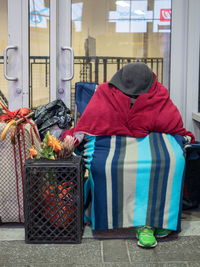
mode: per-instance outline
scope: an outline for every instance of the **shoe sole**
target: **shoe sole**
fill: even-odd
[[[156,238],[164,238],[170,235],[168,234],[166,235],[156,235]]]
[[[138,240],[137,245],[144,248],[153,248],[157,246],[157,241],[152,245],[149,246],[141,244]]]
[[[159,235],[155,234],[156,238],[164,238],[168,236],[172,233],[172,231],[167,234]]]

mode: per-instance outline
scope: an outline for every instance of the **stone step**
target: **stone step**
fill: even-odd
[[[92,233],[90,226],[86,226],[84,231],[83,238],[83,239],[94,238],[94,237],[102,239],[117,238],[126,238],[130,239],[131,238],[135,238],[135,233],[133,230],[129,229],[114,230],[104,231],[99,232],[101,233],[96,232]],[[25,238],[24,227],[22,226],[13,227],[1,226],[0,229],[0,241],[23,241]],[[200,221],[182,221],[182,231],[177,235],[180,236],[200,236]]]

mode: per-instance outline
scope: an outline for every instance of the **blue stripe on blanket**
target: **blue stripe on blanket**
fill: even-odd
[[[89,171],[89,178],[85,185],[85,198],[87,198],[89,189],[92,193],[92,207],[90,211],[92,214],[92,229],[97,230],[146,225],[174,230],[180,230],[181,199],[182,195],[183,174],[185,162],[182,149],[179,144],[173,136],[167,134],[151,133],[150,135],[140,139],[122,136],[112,136],[88,137],[88,142],[85,147],[84,155]]]
[[[151,214],[150,225],[154,225],[155,222],[154,222],[156,214],[156,213],[160,212],[156,209],[157,194],[160,189],[158,185],[159,185],[159,179],[162,177],[159,177],[160,173],[161,165],[161,157],[158,145],[158,140],[156,134],[157,133],[152,133],[154,149],[155,149],[155,162],[156,168],[155,166],[155,171],[153,179],[153,192],[152,197],[153,195],[152,201]]]
[[[118,178],[117,180],[118,174],[118,161],[120,154],[121,141],[121,137],[120,136],[116,136],[116,147],[112,162],[111,172],[112,182],[112,192],[118,192]],[[112,208],[113,224],[113,228],[117,228],[118,226],[118,194],[112,194]]]
[[[106,177],[106,170],[105,168],[106,162],[109,152],[111,137],[107,136],[103,138],[101,137],[96,137],[96,140],[95,145],[98,144],[98,146],[95,146],[94,154],[93,155],[93,159],[91,163],[92,174],[94,183],[94,209],[95,223],[95,228],[99,228],[100,227],[104,229],[108,229],[107,205],[107,198]],[[104,207],[100,212],[97,208],[96,210],[95,207],[99,206],[100,202],[103,208]],[[96,168],[97,165],[100,168]]]
[[[163,224],[164,207],[165,203],[166,196],[167,184],[169,172],[170,163],[170,159],[168,151],[162,135],[159,135],[163,151],[165,163],[164,170],[164,175],[162,185],[161,194],[160,199],[161,197],[160,206],[160,212],[158,224],[158,228],[161,228]]]

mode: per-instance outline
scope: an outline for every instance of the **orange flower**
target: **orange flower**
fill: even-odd
[[[29,158],[33,159],[34,156],[37,155],[37,150],[36,152],[35,147],[33,144],[32,148],[30,148],[28,149],[30,153]]]
[[[62,192],[65,196],[67,194],[67,190],[65,189],[63,189]]]
[[[62,189],[62,185],[59,185],[58,188],[61,192]]]
[[[48,138],[48,146],[53,146],[54,144],[54,140],[55,138],[54,137],[50,135]]]
[[[61,148],[61,144],[57,139],[54,144],[54,151],[56,151],[56,152],[61,150],[62,146]]]
[[[49,136],[48,143],[49,146],[52,146],[54,151],[58,151],[61,150],[61,145],[60,141],[59,141],[55,138],[53,136]]]

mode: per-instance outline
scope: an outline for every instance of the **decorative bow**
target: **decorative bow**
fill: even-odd
[[[32,124],[28,118],[29,117],[30,117],[35,113],[33,112],[29,113],[31,109],[24,107],[25,108],[21,108],[12,112],[8,110],[5,106],[0,103],[4,110],[7,113],[0,116],[0,121],[2,122],[6,122],[7,124],[3,131],[1,135],[1,140],[4,140],[6,137],[6,135],[10,127],[12,126],[11,135],[11,139],[12,143],[14,143],[16,128],[17,125],[25,120],[31,124],[32,126]]]
[[[6,108],[3,104],[0,103],[4,110],[5,110],[6,114],[1,115],[0,117],[0,121],[7,122],[5,123],[12,121],[12,120],[16,120],[20,118],[24,118],[24,116],[28,115],[30,111],[30,109],[25,107],[23,108],[21,108],[12,112]]]

